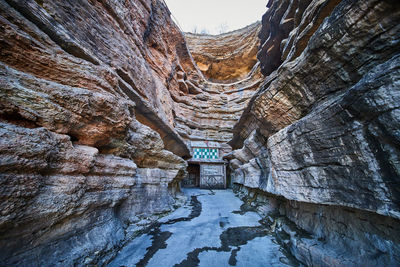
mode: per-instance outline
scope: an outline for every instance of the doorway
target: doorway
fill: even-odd
[[[198,164],[189,164],[187,168],[187,172],[188,172],[187,176],[182,182],[182,187],[199,187],[200,185],[200,165]]]

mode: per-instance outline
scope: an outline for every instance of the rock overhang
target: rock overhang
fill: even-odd
[[[256,56],[259,45],[258,35],[262,24],[258,21],[241,29],[217,35],[185,33],[187,44],[195,62],[207,80],[217,83],[233,83],[239,81],[248,77],[252,69],[257,62]]]

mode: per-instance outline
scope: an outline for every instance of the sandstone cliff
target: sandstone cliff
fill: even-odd
[[[181,34],[169,17],[168,9],[159,1],[72,1],[68,2],[0,0],[0,108],[1,193],[0,210],[0,261],[5,265],[69,265],[95,262],[104,252],[111,251],[123,241],[129,224],[152,215],[170,210],[175,202],[173,197],[185,173],[186,163],[182,158],[191,156],[184,141],[173,128],[173,103],[167,83],[168,77],[180,64],[196,71]]]
[[[180,181],[185,175],[191,141],[211,141],[221,143],[223,151],[230,152],[231,148],[225,143],[232,138],[232,129],[262,79],[259,65],[254,66],[259,24],[253,26],[252,32],[227,49],[248,57],[252,64],[244,66],[241,75],[253,69],[245,80],[229,84],[215,84],[206,79],[198,68],[188,50],[184,36],[172,21],[168,9],[163,2],[156,0],[130,1],[71,1],[67,2],[2,0],[0,4],[0,78],[0,154],[1,199],[0,236],[0,261],[7,265],[63,265],[105,263],[125,240],[135,234],[135,223],[143,219],[152,218],[173,208]]]
[[[248,76],[257,61],[256,55],[258,51],[259,43],[258,34],[261,27],[261,23],[257,22],[242,29],[231,32],[218,35],[210,35],[186,33],[185,35],[189,49],[197,65],[207,79],[214,82],[227,83],[242,80]]]
[[[399,265],[400,245],[400,163],[399,58],[400,6],[396,1],[304,0],[270,0],[261,22],[233,32],[216,36],[189,34],[183,35],[171,19],[168,8],[159,0],[44,1],[0,0],[0,261],[2,265],[77,265],[106,263],[124,242],[136,234],[141,225],[176,206],[180,180],[184,178],[192,141],[209,141],[218,143],[229,160],[235,186],[250,204],[255,205],[282,244],[304,264],[324,266],[363,265]]]
[[[395,1],[278,1],[271,0],[268,4],[269,9],[263,17],[260,38],[262,44],[258,53],[262,72],[266,77],[261,87],[253,97],[240,120],[234,129],[234,138],[229,142],[236,150],[229,156],[235,182],[245,191],[271,204],[265,206],[278,211],[295,223],[297,227],[311,234],[312,238],[304,238],[286,225],[278,229],[288,235],[284,240],[295,256],[308,265],[342,266],[347,265],[398,265],[400,261],[400,234],[398,226],[400,217],[400,149],[399,142],[400,114],[399,67],[400,5]]]

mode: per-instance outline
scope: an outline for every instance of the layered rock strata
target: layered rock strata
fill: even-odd
[[[152,218],[172,209],[176,202],[180,181],[185,176],[187,164],[184,159],[190,158],[190,145],[192,141],[210,141],[219,143],[225,153],[232,150],[226,142],[232,138],[232,128],[262,80],[259,65],[253,66],[257,42],[255,30],[231,48],[240,54],[249,53],[246,46],[252,47],[250,73],[246,79],[230,84],[215,84],[205,78],[193,60],[183,35],[171,19],[168,8],[159,0],[127,1],[69,1],[65,2],[2,0],[0,4],[0,180],[1,185],[0,224],[0,261],[5,265],[60,265],[101,264],[107,262],[119,246],[137,230],[135,223],[143,219]],[[241,46],[246,52],[240,52]]]
[[[299,260],[308,265],[399,265],[400,175],[399,55],[400,7],[396,1],[270,0],[261,24],[251,25],[244,29],[217,36],[187,35],[186,39],[170,18],[168,8],[159,0],[122,1],[42,1],[0,0],[0,199],[0,261],[5,265],[74,265],[106,263],[122,243],[138,231],[135,222],[167,212],[175,206],[180,181],[184,176],[192,142],[213,142],[219,144],[230,163],[236,187],[246,195],[246,201],[256,207],[280,240]]]
[[[241,81],[230,84],[225,84],[213,83],[207,80],[203,79],[199,81],[187,80],[185,83],[193,93],[188,95],[176,96],[174,98],[176,102],[175,119],[175,128],[182,138],[189,144],[193,141],[213,142],[220,145],[224,154],[231,152],[231,147],[226,143],[233,138],[233,134],[232,130],[235,124],[239,119],[249,101],[261,83],[260,70],[257,64],[249,77]]]
[[[263,17],[260,37],[262,45],[258,54],[262,73],[267,75],[261,87],[253,97],[240,120],[234,129],[234,136],[230,143],[236,150],[228,156],[236,184],[244,191],[261,200],[260,209],[285,215],[296,226],[297,232],[289,227],[290,223],[281,227],[288,238],[284,241],[298,259],[309,265],[347,266],[360,265],[399,265],[400,232],[397,226],[400,221],[399,189],[400,184],[399,107],[400,100],[399,81],[400,76],[399,67],[400,5],[395,1],[276,1],[271,0],[268,4],[269,9]],[[305,230],[311,235],[305,240],[301,235],[301,230]]]
[[[189,49],[197,65],[207,79],[214,82],[226,83],[230,83],[242,80],[248,76],[257,61],[256,55],[258,51],[259,41],[258,36],[261,26],[260,21],[241,29],[231,32],[218,35],[211,35],[187,33],[185,35]]]
[[[196,64],[202,72],[197,75],[188,76],[179,71],[177,80],[171,80],[181,91],[177,94],[171,94],[176,103],[175,108],[175,128],[180,135],[189,145],[193,142],[211,142],[220,146],[222,155],[231,152],[231,147],[226,143],[233,138],[232,130],[252,97],[261,84],[263,77],[260,71],[260,64],[256,62],[256,54],[259,41],[257,35],[260,29],[260,24],[256,23],[242,29],[221,35],[203,35],[186,33],[187,46]],[[209,72],[202,69],[205,64],[210,64]],[[211,65],[214,66],[211,72]]]
[[[0,78],[0,132],[1,174],[0,261],[5,265],[67,265],[95,263],[106,251],[113,251],[124,239],[126,226],[140,219],[170,210],[175,202],[174,195],[179,188],[178,184],[185,174],[186,163],[181,157],[190,157],[188,147],[173,127],[173,103],[167,81],[178,60],[196,70],[184,43],[184,38],[169,17],[168,9],[158,1],[121,2],[117,1],[76,1],[68,2],[0,0]]]

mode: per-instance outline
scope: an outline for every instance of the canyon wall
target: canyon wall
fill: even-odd
[[[183,158],[191,156],[185,142],[174,129],[174,103],[171,91],[179,89],[168,86],[169,78],[177,76],[175,69],[185,67],[196,75],[197,70],[186,47],[184,38],[170,18],[168,9],[160,1],[35,1],[1,0],[0,5],[0,175],[1,192],[0,211],[0,265],[28,265],[47,266],[97,263],[100,257],[105,261],[107,252],[113,252],[125,239],[129,224],[171,210],[176,201],[174,197],[185,174],[187,165]]]
[[[245,79],[251,72],[252,68],[257,62],[256,56],[258,51],[259,43],[258,34],[262,25],[259,21],[244,28],[234,31],[218,35],[211,35],[187,33],[185,35],[190,52],[197,65],[204,75],[209,81],[223,83],[231,83]]]
[[[259,42],[257,35],[261,26],[258,22],[241,29],[220,35],[203,35],[186,33],[187,46],[193,56],[193,60],[199,67],[200,75],[182,76],[177,81],[177,87],[181,89],[180,95],[174,93],[173,98],[176,103],[175,110],[175,128],[180,135],[189,145],[196,142],[212,142],[219,145],[222,154],[230,153],[233,149],[226,143],[233,138],[232,130],[255,92],[259,87],[263,79],[260,69],[260,64],[256,62],[256,55]],[[207,70],[203,68],[208,63]]]
[[[232,129],[262,80],[259,64],[254,65],[258,42],[257,34],[261,24],[252,25],[252,33],[242,38],[226,50],[248,56],[252,64],[240,73],[248,78],[235,83],[215,84],[206,79],[195,63],[187,47],[186,39],[171,19],[169,10],[161,0],[115,1],[111,0],[91,1],[42,1],[0,0],[0,181],[1,185],[0,224],[0,262],[5,265],[47,265],[105,264],[123,243],[137,233],[137,223],[143,225],[160,215],[173,209],[180,197],[179,183],[185,177],[187,164],[184,159],[191,158],[190,147],[193,141],[217,142],[224,152],[231,152],[231,147],[225,143],[232,138]]]
[[[0,0],[0,248],[0,262],[4,265],[62,265],[105,264],[119,247],[141,229],[139,225],[173,209],[180,201],[179,183],[185,176],[192,142],[218,142],[230,165],[236,188],[249,204],[255,205],[283,245],[302,262],[309,265],[399,265],[400,245],[400,138],[399,43],[400,7],[397,1],[303,0],[270,0],[261,22],[236,31],[216,36],[191,34],[183,35],[171,19],[168,8],[159,0],[44,1]]]
[[[233,179],[240,191],[249,195],[262,213],[283,216],[289,220],[284,224],[279,218],[276,230],[282,241],[299,260],[308,265],[329,266],[395,266],[400,264],[400,145],[400,48],[399,44],[400,28],[400,4],[396,1],[333,1],[291,0],[279,1],[271,0],[267,3],[269,8],[263,17],[260,34],[261,46],[257,56],[261,64],[261,72],[266,76],[260,88],[252,98],[238,123],[234,126],[234,136],[230,143],[235,150],[228,156],[233,174]],[[309,236],[301,234],[305,230]]]

